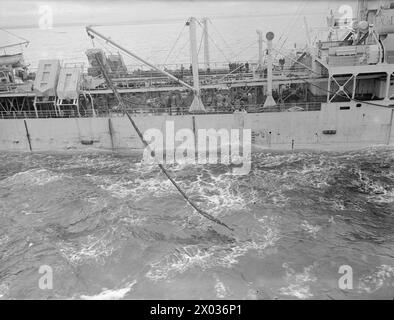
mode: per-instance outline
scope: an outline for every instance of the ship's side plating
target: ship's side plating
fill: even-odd
[[[352,102],[337,102],[339,103],[322,104],[321,111],[297,112],[237,113],[231,114],[211,114],[172,116],[165,115],[159,116],[140,116],[134,118],[142,132],[154,128],[161,130],[165,138],[166,121],[173,121],[176,130],[187,128],[195,132],[199,129],[252,129],[252,144],[255,149],[282,149],[286,150],[307,148],[312,149],[328,149],[357,148],[372,145],[394,145],[393,113],[394,109],[383,108],[371,105]],[[29,140],[33,151],[56,151],[79,150],[141,150],[143,146],[126,117],[118,117],[106,118],[97,118],[33,119],[16,119],[0,120],[0,150],[30,151]],[[175,147],[182,142],[177,141]]]

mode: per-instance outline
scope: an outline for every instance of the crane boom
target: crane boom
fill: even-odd
[[[109,38],[103,35],[97,31],[92,28],[91,26],[87,26],[86,29],[87,32],[90,37],[94,37],[91,35],[93,34],[104,40],[120,50],[129,56],[130,56],[136,59],[155,70],[159,72],[182,85],[193,91],[193,92],[196,91],[194,87],[179,79],[173,75],[159,68],[133,53],[128,50],[115,42]]]

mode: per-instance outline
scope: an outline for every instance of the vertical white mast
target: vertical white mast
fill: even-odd
[[[261,70],[262,70],[263,64],[263,46],[262,31],[260,30],[256,30],[256,31],[258,35],[258,68],[256,69]]]
[[[198,70],[198,56],[197,47],[196,24],[196,18],[191,17],[188,22],[190,34],[191,61],[192,63],[193,84],[194,90],[194,98],[192,103],[189,109],[189,112],[205,112],[205,109],[200,97],[199,77]]]
[[[368,7],[367,2],[368,1],[362,0],[358,0],[357,5],[357,15],[358,21],[362,21],[362,20],[366,19],[365,13],[366,13]]]
[[[208,18],[204,17],[203,20],[203,24],[204,30],[203,28],[204,46],[204,59],[205,67],[207,70],[210,69],[210,62],[209,47],[208,28]]]
[[[266,35],[267,43],[267,94],[265,102],[263,108],[276,106],[276,103],[272,96],[272,82],[273,78],[272,67],[273,67],[272,60],[272,41],[274,37],[274,33],[269,31]]]
[[[308,51],[311,46],[312,44],[311,40],[310,33],[310,32],[307,20],[305,16],[304,17],[304,26],[306,34],[306,37],[308,49]]]

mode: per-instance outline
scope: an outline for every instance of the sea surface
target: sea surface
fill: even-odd
[[[138,156],[103,153],[80,154],[60,153],[50,154],[0,153],[0,299],[287,299],[394,299],[394,148],[375,147],[350,152],[262,152],[253,155],[251,173],[241,176],[230,175],[232,169],[225,165],[167,165],[170,173],[198,206],[234,228],[233,234],[197,214],[185,201],[157,167],[141,163]],[[53,272],[53,289],[39,289],[41,266],[49,266]],[[338,270],[345,265],[352,268],[352,289],[341,290],[337,283],[343,275]]]

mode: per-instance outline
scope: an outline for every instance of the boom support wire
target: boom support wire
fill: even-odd
[[[11,44],[3,46],[0,47],[0,49],[4,49],[6,48],[15,46],[20,45],[25,45],[26,47],[28,46],[30,42],[26,39],[13,33],[6,29],[0,27],[0,31],[1,30],[23,41],[15,44]]]
[[[181,36],[185,28],[185,25],[183,25],[183,26],[175,41],[168,54],[166,57],[166,58],[163,64],[165,65],[166,64],[168,59],[173,51]]]
[[[100,67],[102,73],[109,87],[110,87],[119,103],[123,111],[127,116],[132,125],[140,139],[145,147],[150,153],[153,158],[155,157],[155,152],[149,146],[135,122],[127,111],[126,106],[123,100],[110,78],[98,54],[96,54],[95,57]],[[187,195],[181,188],[178,184],[170,175],[167,171],[162,164],[158,163],[158,165],[161,170],[183,197],[199,214],[217,224],[222,226],[231,231],[235,230],[226,224],[220,220],[214,217],[198,207]]]
[[[231,51],[232,55],[234,56],[234,53],[231,47],[227,42],[223,36],[212,22],[210,18],[208,18],[209,23],[211,24],[220,37],[221,39],[230,51]],[[233,56],[233,59],[235,58]]]
[[[223,51],[217,44],[208,32],[208,39],[211,40],[211,41],[215,46],[218,50],[223,56],[227,62],[230,62],[230,60]],[[197,20],[198,25],[203,29],[204,28],[200,21]]]

